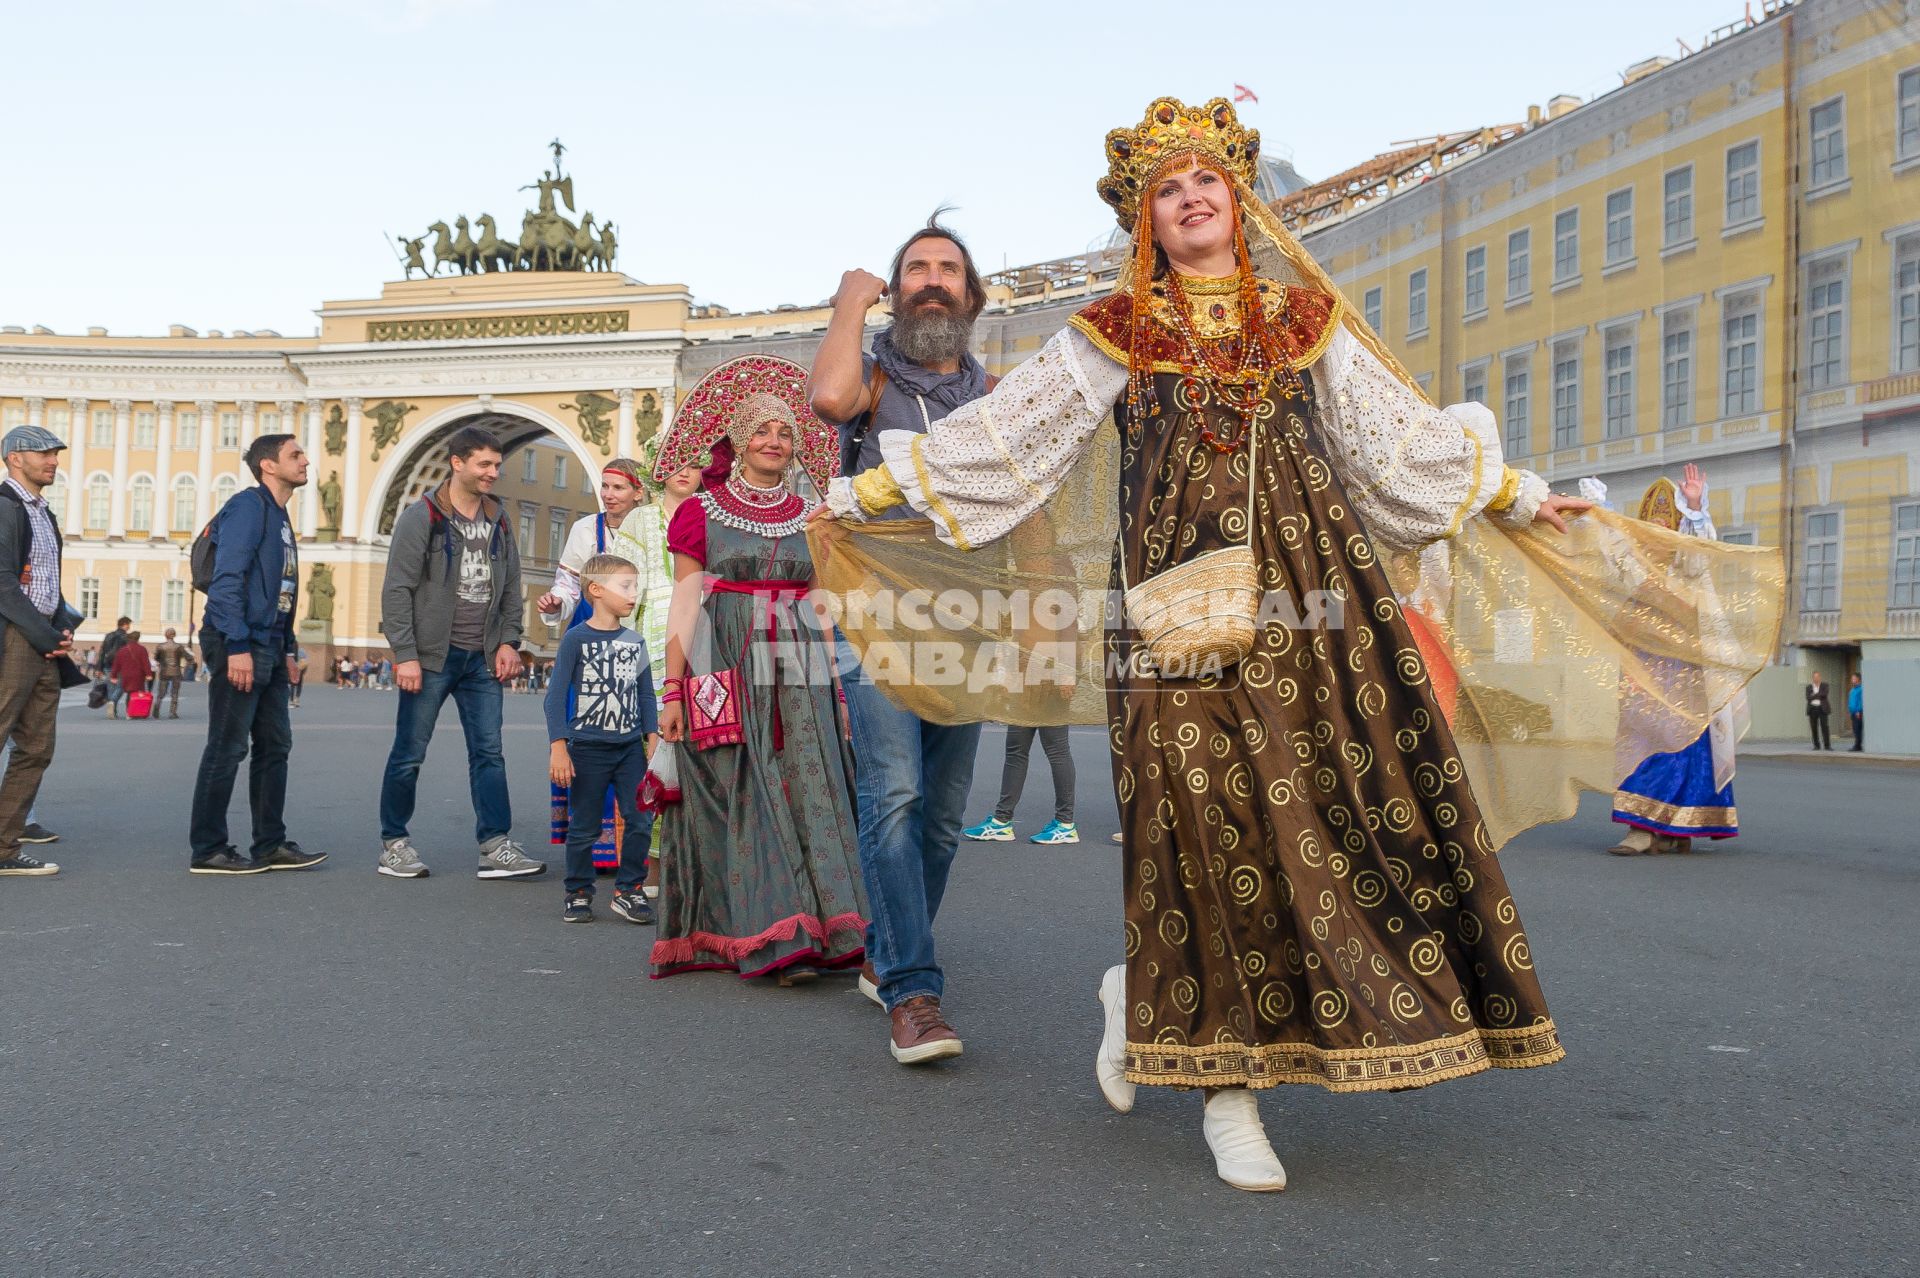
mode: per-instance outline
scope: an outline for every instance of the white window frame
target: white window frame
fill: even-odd
[[[240,445],[240,415],[238,411],[218,411],[216,420],[218,432],[216,439],[217,447],[224,450],[237,450]]]
[[[1696,244],[1694,199],[1695,183],[1694,165],[1690,162],[1665,171],[1662,177],[1662,208],[1663,252],[1677,252]],[[1676,195],[1671,185],[1675,177],[1683,174],[1685,178],[1684,190]],[[1684,206],[1679,214],[1674,213],[1676,205]]]
[[[150,475],[142,473],[129,478],[127,490],[127,527],[129,532],[137,531],[147,533],[154,531],[157,512],[154,482]],[[141,511],[139,503],[144,496],[145,511]]]
[[[1520,228],[1509,233],[1507,238],[1506,269],[1507,274],[1505,304],[1510,307],[1530,300],[1532,294],[1531,275],[1531,228]],[[1516,275],[1515,267],[1516,259],[1520,268]]]
[[[523,454],[522,479],[525,483],[537,483],[539,478],[538,469],[538,449],[529,446]]]
[[[47,429],[63,442],[71,445],[71,409],[64,405],[50,405],[47,410]]]
[[[1470,320],[1487,315],[1487,245],[1481,244],[1467,249],[1463,261],[1464,309],[1463,320]],[[1479,259],[1478,268],[1474,265],[1476,253]]]
[[[1723,202],[1722,237],[1743,233],[1764,224],[1764,207],[1762,185],[1764,150],[1761,138],[1753,137],[1728,146],[1724,151],[1722,192]],[[1752,211],[1736,218],[1733,201],[1733,186],[1736,175],[1734,153],[1752,147],[1753,157],[1750,169],[1743,165],[1737,172],[1743,184],[1750,181],[1752,188],[1750,196],[1743,191],[1740,197],[1743,204],[1750,198],[1752,202]]]
[[[89,439],[89,447],[112,447],[114,443],[115,423],[115,411],[110,408],[94,408],[91,412],[91,425]]]
[[[0,427],[9,430],[25,424],[26,418],[26,410],[24,405],[7,406],[0,414]]]
[[[568,485],[568,463],[570,459],[568,455],[564,453],[556,452],[552,462],[552,471],[553,487],[564,491]]]
[[[1845,519],[1843,509],[1835,504],[1805,510],[1802,525],[1802,568],[1800,613],[1839,612],[1843,599],[1843,562]],[[1833,521],[1832,536],[1813,537],[1813,520],[1830,516]],[[1816,547],[1831,544],[1832,559],[1815,561],[1814,552]]]
[[[1384,292],[1382,286],[1375,286],[1366,290],[1363,295],[1363,315],[1368,326],[1377,334],[1384,336],[1383,326],[1384,320]]]
[[[119,615],[131,618],[137,630],[144,616],[144,582],[137,574],[121,578],[119,605]]]
[[[1623,269],[1637,262],[1635,247],[1635,188],[1630,185],[1607,193],[1603,203],[1603,272],[1608,269]],[[1623,195],[1625,199],[1625,214],[1616,213],[1615,200]]]
[[[1773,279],[1769,276],[1722,287],[1714,292],[1720,313],[1715,328],[1718,357],[1716,404],[1721,417],[1730,418],[1756,415],[1765,411],[1766,293]],[[1727,330],[1729,319],[1737,317],[1744,318],[1750,306],[1754,321],[1752,379],[1753,406],[1738,410],[1731,406],[1728,388],[1729,371]]]
[[[1409,273],[1407,299],[1407,326],[1406,340],[1412,340],[1424,336],[1428,330],[1428,269],[1423,267]]]
[[[1492,360],[1490,356],[1461,366],[1462,402],[1474,402],[1491,409],[1488,381]],[[1477,382],[1479,394],[1473,393]]]
[[[1812,199],[1844,189],[1849,185],[1847,154],[1845,94],[1839,94],[1808,107],[1808,178],[1807,197]],[[1831,127],[1823,129],[1816,124],[1815,115],[1830,108],[1835,111],[1835,122]],[[1829,144],[1828,154],[1821,156],[1823,139]],[[1823,163],[1827,171],[1821,172]]]
[[[569,527],[570,512],[554,508],[549,508],[548,533],[549,560],[557,563],[562,556]]]
[[[1888,234],[1892,247],[1891,264],[1889,325],[1890,331],[1890,370],[1896,373],[1920,371],[1920,224],[1916,224],[1912,229]]]
[[[1893,501],[1889,523],[1892,539],[1889,561],[1889,585],[1888,608],[1920,609],[1920,500],[1901,498]],[[1912,528],[1902,530],[1901,521],[1905,515],[1912,515]],[[1906,569],[1905,580],[1901,579],[1903,565]]]
[[[156,446],[157,438],[157,411],[152,409],[134,411],[132,446],[138,448],[152,448]]]
[[[187,582],[177,578],[168,578],[163,583],[162,613],[161,617],[162,623],[181,624],[187,620]]]
[[[170,496],[172,515],[171,527],[180,530],[192,530],[197,516],[197,478],[192,474],[181,474],[174,479]]]
[[[1662,430],[1682,429],[1693,425],[1696,417],[1696,389],[1698,374],[1698,308],[1693,305],[1677,305],[1660,313],[1661,327],[1661,382],[1660,418]],[[1677,337],[1685,339],[1685,350],[1676,358],[1669,344]],[[1675,376],[1675,363],[1683,366],[1679,377]]]
[[[212,512],[217,513],[238,492],[239,482],[236,476],[229,474],[224,474],[217,477],[211,489],[210,500]]]
[[[1637,432],[1637,388],[1636,384],[1637,346],[1637,321],[1627,320],[1604,325],[1600,329],[1602,350],[1603,392],[1603,438],[1609,441],[1633,437]],[[1614,357],[1624,352],[1624,362],[1617,364]]]
[[[529,549],[535,545],[539,507],[537,503],[522,501],[519,505],[519,545]]]
[[[1556,338],[1550,345],[1551,429],[1551,449],[1556,452],[1582,446],[1581,411],[1583,336]],[[1572,373],[1563,379],[1563,371],[1570,364]],[[1571,351],[1571,359],[1563,357]]]
[[[1850,275],[1851,255],[1850,251],[1833,251],[1810,258],[1805,265],[1803,328],[1805,335],[1803,390],[1811,391],[1825,390],[1848,384],[1851,287]],[[1839,287],[1839,303],[1824,310],[1816,308],[1815,290],[1835,284]]]
[[[195,449],[198,445],[200,426],[200,414],[193,410],[177,410],[175,416],[175,425],[173,447],[185,449]]]
[[[1502,376],[1502,410],[1503,442],[1509,458],[1531,456],[1531,395],[1532,347],[1524,351],[1507,353],[1501,358]],[[1515,449],[1515,443],[1522,443],[1524,447]],[[1516,392],[1515,384],[1516,376],[1520,383]]]
[[[79,606],[83,616],[89,620],[98,620],[100,615],[101,580],[96,576],[82,576],[78,583]]]
[[[1552,286],[1555,290],[1578,283],[1581,279],[1580,260],[1580,207],[1575,206],[1555,211],[1553,229],[1553,271]],[[1562,226],[1570,218],[1570,225]]]
[[[112,476],[105,471],[95,471],[87,477],[84,492],[83,525],[85,533],[105,535],[110,523],[112,500]]]
[[[1894,134],[1896,171],[1920,161],[1920,65],[1896,71],[1894,92],[1895,108]]]

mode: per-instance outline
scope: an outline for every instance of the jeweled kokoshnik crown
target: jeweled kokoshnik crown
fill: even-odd
[[[1188,107],[1174,98],[1162,97],[1150,104],[1140,126],[1113,130],[1105,138],[1109,173],[1096,184],[1099,196],[1115,209],[1121,226],[1129,232],[1134,228],[1146,188],[1166,159],[1184,153],[1195,153],[1245,185],[1252,186],[1260,143],[1258,130],[1243,129],[1231,104],[1218,97],[1199,107]]]

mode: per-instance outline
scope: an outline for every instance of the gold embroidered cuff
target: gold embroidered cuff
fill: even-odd
[[[1517,499],[1520,482],[1520,473],[1509,467],[1503,467],[1503,474],[1500,486],[1487,505],[1488,510],[1495,513],[1503,512],[1511,508]]]
[[[886,465],[876,465],[852,480],[852,488],[859,505],[867,514],[877,514],[905,502],[904,494]]]

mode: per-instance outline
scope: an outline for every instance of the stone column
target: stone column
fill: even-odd
[[[617,392],[619,406],[615,456],[633,458],[636,449],[634,412],[636,393],[632,388],[620,388]]]
[[[674,386],[669,385],[653,388],[661,413],[661,421],[657,434],[664,439],[666,433],[671,427],[674,414]]]
[[[310,459],[309,495],[302,502],[299,525],[300,537],[311,539],[316,536],[321,503],[318,494],[319,484],[325,480],[324,452],[322,436],[322,401],[309,399],[305,405],[306,417],[303,445]]]
[[[173,508],[171,493],[171,459],[174,428],[174,404],[167,400],[155,400],[157,422],[155,476],[155,508],[149,531],[151,537],[164,540],[172,530]]]
[[[245,488],[253,482],[251,473],[245,462],[245,454],[256,437],[257,427],[257,405],[254,401],[242,400],[236,403],[240,413],[239,458],[236,464],[236,474],[240,488]]]
[[[87,453],[89,401],[84,397],[70,398],[69,447],[63,460],[70,466],[67,508],[64,519],[64,527],[76,536],[85,536],[84,509],[87,472]]]
[[[309,484],[306,488],[296,490],[290,499],[290,513],[297,537],[299,533],[300,522],[304,519],[306,509],[313,504],[311,489],[312,483],[317,481],[310,463]],[[296,414],[300,406],[296,400],[276,401],[276,407],[280,418],[279,433],[292,434],[305,448]]]
[[[28,397],[25,402],[26,410],[26,424],[35,427],[41,427],[44,423],[44,399],[37,397]]]
[[[131,433],[131,401],[126,399],[113,399],[112,404],[114,415],[114,435],[112,481],[108,535],[112,538],[124,538],[126,531],[126,504],[129,479],[129,457]]]
[[[363,399],[359,397],[344,398],[347,425],[346,460],[342,499],[342,527],[339,534],[341,540],[358,539],[361,492],[360,462],[363,449],[362,426]]]
[[[218,428],[217,401],[201,400],[196,405],[199,417],[195,531],[206,526],[211,514],[212,490],[215,479],[214,464],[214,442]]]

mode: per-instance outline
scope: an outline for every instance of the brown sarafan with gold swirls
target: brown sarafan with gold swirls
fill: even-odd
[[[1548,1065],[1565,1055],[1534,972],[1528,944],[1411,631],[1309,420],[1312,386],[1302,368],[1303,388],[1290,397],[1278,382],[1255,414],[1257,468],[1246,444],[1224,454],[1202,440],[1203,427],[1224,439],[1242,434],[1240,415],[1213,400],[1206,381],[1155,371],[1161,415],[1137,422],[1117,408],[1122,444],[1120,552],[1131,583],[1211,550],[1246,542],[1248,483],[1254,484],[1253,542],[1266,590],[1287,598],[1239,666],[1206,678],[1165,681],[1126,662],[1136,646],[1124,630],[1108,637],[1118,674],[1109,693],[1110,730],[1126,845],[1127,1077],[1142,1084],[1220,1086],[1313,1083],[1341,1092],[1411,1088],[1499,1067]],[[1188,286],[1199,325],[1224,335],[1237,317],[1212,313],[1221,297]],[[1107,299],[1074,322],[1098,343],[1126,300]],[[1326,323],[1331,311],[1301,297],[1298,314]]]

